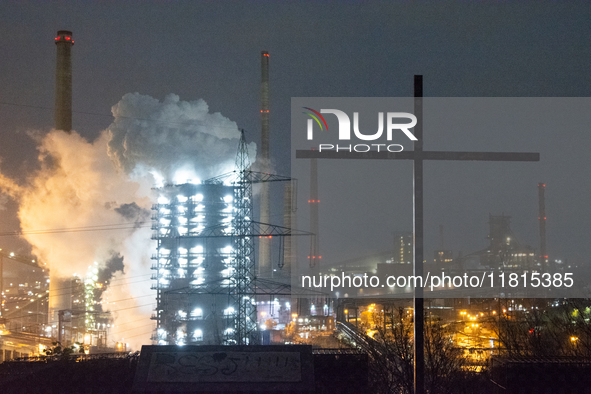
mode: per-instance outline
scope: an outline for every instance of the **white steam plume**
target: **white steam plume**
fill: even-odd
[[[0,211],[6,210],[6,205],[8,202],[8,196],[0,194]]]
[[[133,174],[134,178],[149,173],[169,183],[184,183],[188,180],[201,180],[228,172],[233,170],[238,138],[240,134],[236,123],[224,117],[219,113],[208,113],[208,106],[203,100],[191,101],[180,101],[178,95],[170,94],[161,102],[149,96],[134,93],[125,95],[119,103],[111,109],[116,120],[108,128],[111,138],[109,145],[109,154],[118,167],[128,174]],[[254,154],[254,144],[250,144],[249,149]]]
[[[154,246],[151,241],[149,228],[138,226],[148,215],[151,204],[151,189],[156,181],[183,183],[190,179],[201,180],[232,170],[238,142],[239,134],[236,124],[218,113],[209,114],[205,101],[182,102],[176,95],[169,95],[163,102],[136,93],[125,95],[119,103],[113,107],[114,122],[93,142],[89,142],[74,131],[70,134],[54,130],[37,139],[40,169],[23,181],[16,182],[0,173],[0,192],[13,198],[19,204],[18,213],[24,238],[32,245],[33,253],[50,266],[51,275],[70,276],[75,273],[84,274],[89,266],[96,260],[102,268],[115,252],[123,256],[124,272],[118,271],[113,278],[114,285],[104,294],[104,309],[113,311],[116,321],[108,344],[123,340],[137,350],[141,344],[149,344],[152,324],[149,318],[155,303],[155,297],[150,295],[150,259]],[[99,225],[119,225],[133,228],[101,231],[86,231]],[[49,229],[71,229],[64,232],[35,232]],[[248,149],[254,154],[255,147],[252,143]],[[137,226],[126,226],[131,222]]]

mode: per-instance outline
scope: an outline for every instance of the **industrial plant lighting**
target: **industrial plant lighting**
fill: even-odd
[[[194,186],[187,184],[168,185],[159,194],[163,197],[170,199],[169,205],[157,205],[153,207],[153,226],[157,231],[153,236],[158,242],[157,253],[151,258],[158,263],[151,268],[156,271],[156,285],[151,284],[161,295],[169,289],[187,286],[187,281],[190,288],[208,288],[210,282],[215,280],[216,286],[235,286],[235,280],[228,279],[235,275],[237,265],[236,252],[244,238],[237,241],[230,237],[234,230],[233,216],[239,213],[233,203],[235,190],[219,184],[206,183]],[[238,342],[232,337],[240,331],[234,326],[238,307],[223,297],[227,308],[215,312],[209,302],[201,302],[203,298],[192,294],[186,299],[171,297],[167,304],[162,303],[157,306],[158,329],[166,330],[169,334],[161,336],[162,331],[157,331],[156,343],[186,345],[197,342],[207,344],[221,340],[208,326],[198,328],[194,325],[203,319],[219,319],[220,328],[226,335],[223,343],[228,344]],[[211,228],[216,228],[226,239],[220,238],[204,241],[202,233]],[[251,301],[248,297],[243,302],[241,294],[238,300],[241,308],[250,306]],[[253,320],[249,327],[257,327],[256,320]],[[164,214],[162,208],[168,209],[168,213]]]
[[[199,245],[196,246],[190,249],[192,253],[203,253],[203,246]]]
[[[232,276],[233,272],[235,271],[234,268],[230,267],[230,268],[225,269],[221,271],[221,272],[224,277],[228,277]]]
[[[235,309],[232,307],[228,307],[228,308],[224,310],[224,316],[231,316],[235,313]]]
[[[201,329],[196,329],[194,332],[193,336],[195,341],[202,341],[203,339],[203,333]]]

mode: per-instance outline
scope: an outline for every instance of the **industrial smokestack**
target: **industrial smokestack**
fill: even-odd
[[[70,132],[72,128],[72,81],[71,58],[71,48],[74,43],[72,36],[72,32],[63,30],[59,30],[55,39],[55,43],[57,48],[56,75],[55,106],[55,129],[62,130]]]
[[[319,206],[320,201],[318,195],[318,180],[317,161],[316,157],[311,159],[310,178],[310,198],[308,202],[310,205],[310,230],[313,234],[311,238],[310,254],[308,257],[310,260],[310,267],[316,267],[322,257],[319,251],[319,245],[320,241],[319,234]]]
[[[546,222],[545,199],[545,183],[538,183],[539,209],[539,221],[540,243],[540,263],[543,270],[549,270],[549,261],[547,253],[546,236]]]
[[[291,229],[295,228],[294,223],[294,213],[296,210],[296,205],[295,194],[292,182],[285,183],[284,192],[284,214],[283,227]],[[287,276],[291,273],[293,264],[295,261],[295,237],[288,236],[284,238],[283,267],[283,271]]]
[[[55,38],[55,42],[57,51],[56,64],[56,79],[55,102],[54,128],[60,130],[70,132],[72,127],[72,82],[71,59],[71,48],[74,43],[71,31],[59,30]],[[71,297],[72,289],[71,278],[65,278],[57,276],[54,271],[50,276],[49,297],[48,325],[57,326],[57,330],[54,334],[56,338],[64,340],[63,311],[60,316],[60,311],[72,310],[72,302]]]
[[[269,53],[266,51],[262,51],[261,54],[261,126],[262,124],[261,133],[262,142],[261,145],[261,158],[267,162],[263,163],[268,166],[270,157],[269,148]]]
[[[270,172],[269,133],[269,53],[263,50],[261,54],[261,134],[261,171],[266,173]],[[271,277],[272,273],[270,247],[270,240],[266,238],[261,238],[259,244],[259,276],[264,277]],[[260,223],[269,223],[270,219],[270,193],[268,183],[262,183],[260,201]]]

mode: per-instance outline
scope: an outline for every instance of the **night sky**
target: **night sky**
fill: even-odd
[[[260,50],[270,51],[271,117],[271,150],[277,174],[290,174],[290,97],[411,97],[413,74],[424,74],[424,94],[428,97],[587,97],[591,91],[591,23],[591,6],[586,2],[509,2],[479,3],[457,2],[417,3],[397,2],[297,2],[286,4],[278,2],[128,2],[37,2],[3,2],[0,6],[0,164],[1,173],[23,182],[38,164],[31,131],[48,132],[53,124],[55,57],[54,35],[59,29],[73,30],[73,128],[91,142],[113,121],[109,110],[127,93],[139,92],[161,100],[171,92],[186,100],[205,99],[212,112],[220,112],[246,130],[248,141],[260,142],[259,102]],[[588,128],[541,134],[533,127],[508,137],[506,132],[487,130],[467,135],[426,137],[425,149],[536,151],[543,155],[538,168],[513,171],[503,164],[488,170],[490,164],[451,164],[426,170],[426,191],[433,199],[426,202],[427,258],[437,243],[438,224],[445,225],[447,248],[469,252],[486,246],[488,213],[512,215],[513,229],[519,239],[537,249],[537,182],[547,183],[548,247],[551,258],[567,258],[571,261],[588,262],[591,251],[590,160],[591,139]],[[393,231],[411,230],[411,165],[406,163],[390,182],[400,185],[390,197],[376,195],[373,205],[393,204],[403,215],[380,233],[385,238],[371,247],[386,249]],[[491,191],[482,186],[486,177],[507,182],[507,192],[480,204],[481,192],[489,196]],[[0,217],[0,233],[18,229],[14,202],[8,202]],[[0,247],[27,249],[13,237],[1,237]],[[341,230],[329,227],[320,229],[330,238]],[[449,181],[429,184],[450,175]]]

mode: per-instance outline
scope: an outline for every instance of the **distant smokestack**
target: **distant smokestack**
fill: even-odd
[[[269,127],[269,53],[263,50],[261,53],[261,145],[261,172],[270,172]],[[268,277],[272,277],[271,255],[270,240],[265,238],[261,238],[259,244],[259,276]],[[269,223],[270,219],[270,193],[268,183],[262,183],[260,201],[260,223]]]
[[[261,133],[262,142],[261,147],[261,155],[262,159],[268,161],[264,164],[268,165],[270,157],[269,148],[269,53],[266,51],[262,51],[261,55],[261,124],[262,124]]]
[[[318,265],[320,260],[322,257],[319,251],[319,213],[318,180],[317,161],[316,157],[311,159],[310,176],[310,198],[308,202],[310,205],[310,230],[314,235],[311,236],[311,243],[309,259],[310,259],[310,267],[314,267]]]
[[[295,228],[294,223],[295,201],[294,197],[295,193],[293,187],[292,182],[285,183],[284,192],[284,214],[283,227],[292,229]],[[286,236],[284,239],[283,268],[283,272],[288,275],[291,273],[293,264],[295,261],[295,237]]]
[[[56,65],[56,78],[54,128],[60,130],[70,132],[72,127],[72,83],[71,60],[71,48],[74,43],[71,31],[59,30],[55,38],[55,42],[57,50]],[[63,278],[51,273],[50,279],[49,292],[49,299],[48,324],[58,326],[55,338],[60,338],[63,340],[62,336],[64,328],[59,324],[59,311],[68,310],[72,310],[71,291],[72,286],[70,278]]]
[[[539,221],[540,243],[540,262],[542,266],[543,270],[549,269],[549,261],[547,253],[546,236],[546,222],[545,199],[545,183],[538,183],[539,207]]]
[[[55,129],[62,130],[70,132],[72,128],[72,81],[71,58],[71,48],[74,43],[72,36],[72,32],[63,30],[59,30],[55,38],[55,42],[57,49],[56,74],[55,107]]]

